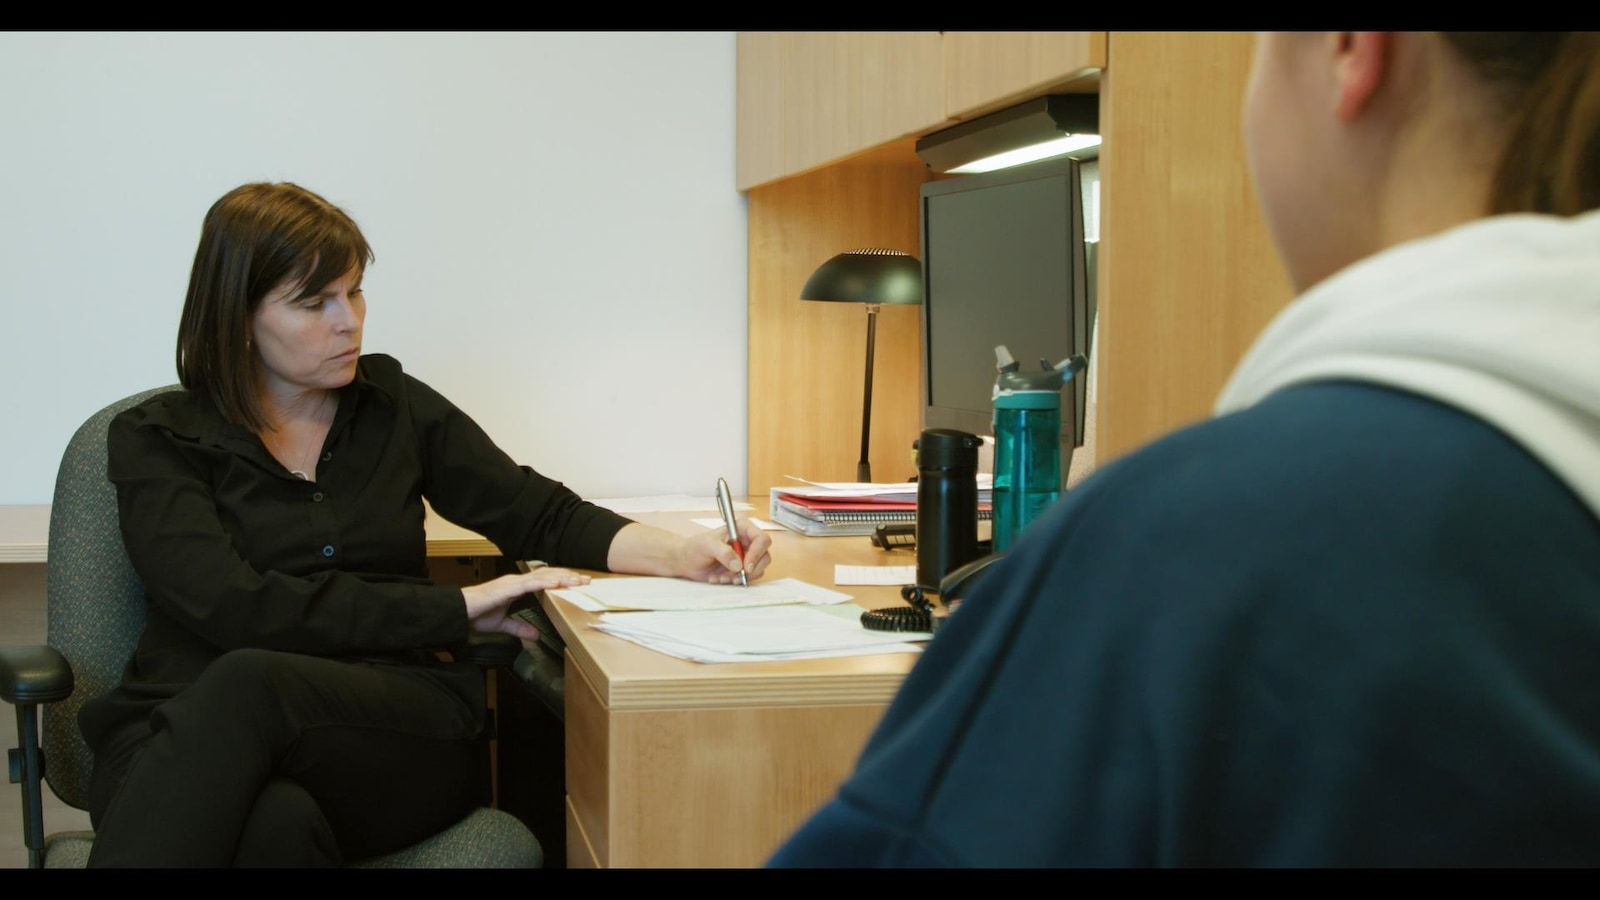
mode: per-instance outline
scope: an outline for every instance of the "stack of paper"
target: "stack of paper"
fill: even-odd
[[[862,609],[848,602],[852,596],[795,579],[781,579],[749,585],[716,585],[664,577],[600,577],[581,587],[550,589],[548,593],[583,609],[600,613],[596,629],[670,655],[702,662],[726,662],[795,659],[896,652],[920,652],[917,642],[932,638],[929,633],[873,631],[860,623]]]
[[[685,612],[626,612],[602,614],[595,628],[676,657],[703,662],[729,662],[800,659],[897,652],[920,652],[920,646],[910,642],[931,639],[931,634],[912,632],[888,632],[869,630],[860,624],[860,608],[788,605]]]
[[[860,482],[831,483],[811,481],[791,475],[784,476],[800,483],[806,487],[788,487],[781,489],[784,493],[821,499],[848,499],[866,502],[874,501],[887,503],[916,502],[918,487],[917,482],[896,482],[882,483]],[[992,502],[993,474],[980,472],[975,475],[981,504]]]
[[[676,578],[639,576],[600,578],[580,587],[551,589],[547,592],[592,613],[613,610],[706,610],[794,604],[835,604],[850,601],[851,595],[813,585],[796,579],[780,579],[748,585],[716,585]]]

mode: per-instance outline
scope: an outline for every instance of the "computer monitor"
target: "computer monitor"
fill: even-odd
[[[1094,312],[1089,247],[1085,240],[1083,179],[1078,158],[1065,156],[1002,170],[928,182],[921,187],[921,261],[924,279],[922,350],[923,427],[950,428],[982,435],[992,434],[992,393],[997,373],[995,347],[1004,344],[1025,370],[1058,363],[1076,354],[1089,355]],[[1084,444],[1087,377],[1080,374],[1062,389],[1062,473],[1066,476],[1073,449]]]

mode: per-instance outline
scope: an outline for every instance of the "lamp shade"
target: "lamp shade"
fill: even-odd
[[[876,304],[921,304],[923,297],[921,264],[917,258],[902,251],[883,248],[865,248],[839,253],[817,268],[804,284],[800,295],[802,300],[849,302]]]

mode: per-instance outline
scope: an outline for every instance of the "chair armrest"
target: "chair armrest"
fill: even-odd
[[[74,686],[72,669],[65,657],[55,648],[46,645],[0,646],[0,698],[14,705],[45,704],[63,700],[71,694]]]
[[[43,867],[45,849],[42,795],[44,759],[39,737],[38,716],[39,706],[65,699],[72,693],[74,683],[72,669],[65,656],[56,649],[46,645],[0,646],[0,697],[16,708],[18,746],[7,753],[9,782],[21,785],[23,842],[28,851],[29,868]]]
[[[517,658],[512,668],[513,672],[524,686],[531,690],[534,694],[558,720],[564,720],[564,680],[565,670],[563,656],[542,643],[532,643]]]
[[[451,648],[451,654],[456,660],[474,663],[485,668],[510,667],[524,648],[520,638],[501,632],[486,633],[472,632],[466,642]]]

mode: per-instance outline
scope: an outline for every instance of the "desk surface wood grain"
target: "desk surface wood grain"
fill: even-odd
[[[42,563],[47,562],[50,504],[0,504],[0,563]],[[492,542],[439,516],[429,508],[426,521],[427,551],[429,557],[471,557],[500,556],[500,551]]]

